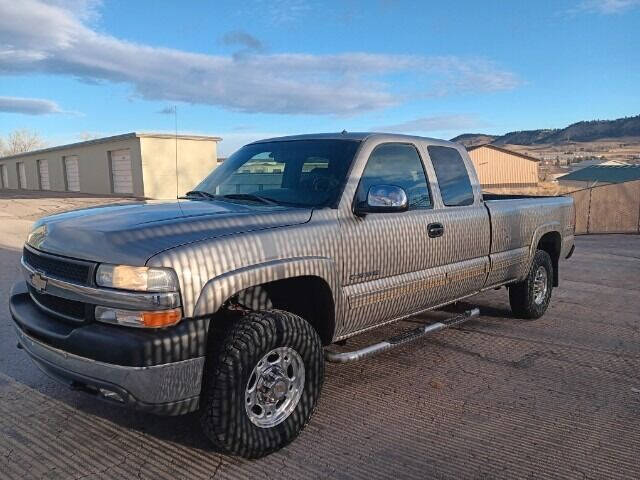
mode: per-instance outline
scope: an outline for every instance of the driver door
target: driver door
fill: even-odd
[[[370,213],[360,218],[354,214],[341,216],[342,280],[344,297],[346,301],[344,321],[340,335],[366,329],[415,310],[425,302],[425,291],[430,289],[434,299],[442,294],[446,278],[445,272],[424,272],[430,263],[425,256],[427,243],[430,239],[428,235],[428,226],[438,214],[433,209],[433,203],[421,157],[415,145],[411,143],[384,143],[375,147],[368,159],[355,194],[354,202],[365,202],[369,188],[374,185],[395,185],[404,189],[408,199],[408,210],[403,212],[383,213]]]

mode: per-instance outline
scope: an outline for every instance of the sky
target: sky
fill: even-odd
[[[228,155],[243,144],[259,138],[300,133],[343,131],[389,131],[445,138],[468,132],[500,134],[517,130],[563,127],[579,120],[610,119],[640,114],[640,0],[475,0],[436,2],[389,0],[353,1],[277,0],[215,1],[0,0],[0,137],[19,127],[38,131],[51,145],[75,142],[91,136],[106,136],[129,132],[173,132],[177,118],[178,132],[221,136],[220,155]]]

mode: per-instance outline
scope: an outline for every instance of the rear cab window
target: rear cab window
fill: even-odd
[[[465,206],[474,204],[474,196],[472,187],[467,169],[463,159],[457,149],[449,147],[439,146],[428,146],[427,149],[433,166],[435,171],[442,199],[445,206]]]

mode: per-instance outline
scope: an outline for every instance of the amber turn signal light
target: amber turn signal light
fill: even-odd
[[[171,326],[176,324],[182,319],[182,312],[180,308],[167,310],[149,311],[134,311],[97,306],[95,310],[95,317],[97,321],[131,327],[144,328],[159,328]]]
[[[173,310],[154,311],[142,312],[142,323],[144,327],[155,328],[170,326],[179,322],[181,318],[181,313],[180,309],[171,309]]]

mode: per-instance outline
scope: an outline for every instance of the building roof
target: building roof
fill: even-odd
[[[503,148],[490,144],[484,144],[466,148],[468,152],[484,147],[493,149],[497,151],[515,156],[532,161],[540,162],[540,159],[521,153],[511,150]]]
[[[563,176],[557,178],[558,181],[584,181],[589,182],[594,181],[606,183],[619,183],[636,180],[640,179],[640,165],[594,165],[577,170]]]
[[[99,138],[75,143],[56,146],[30,151],[4,157],[0,157],[0,160],[5,160],[41,154],[54,151],[80,147],[96,144],[112,142],[135,138],[160,138],[175,139],[176,135],[168,133],[140,132],[132,132],[113,136]],[[179,139],[209,141],[221,141],[222,137],[197,135],[184,135],[180,134],[176,137]]]
[[[599,158],[592,158],[594,159],[585,160],[578,162],[570,164],[569,167],[570,171],[574,171],[591,166],[597,165],[601,166],[614,165],[629,165],[629,163],[612,159],[607,160]]]

